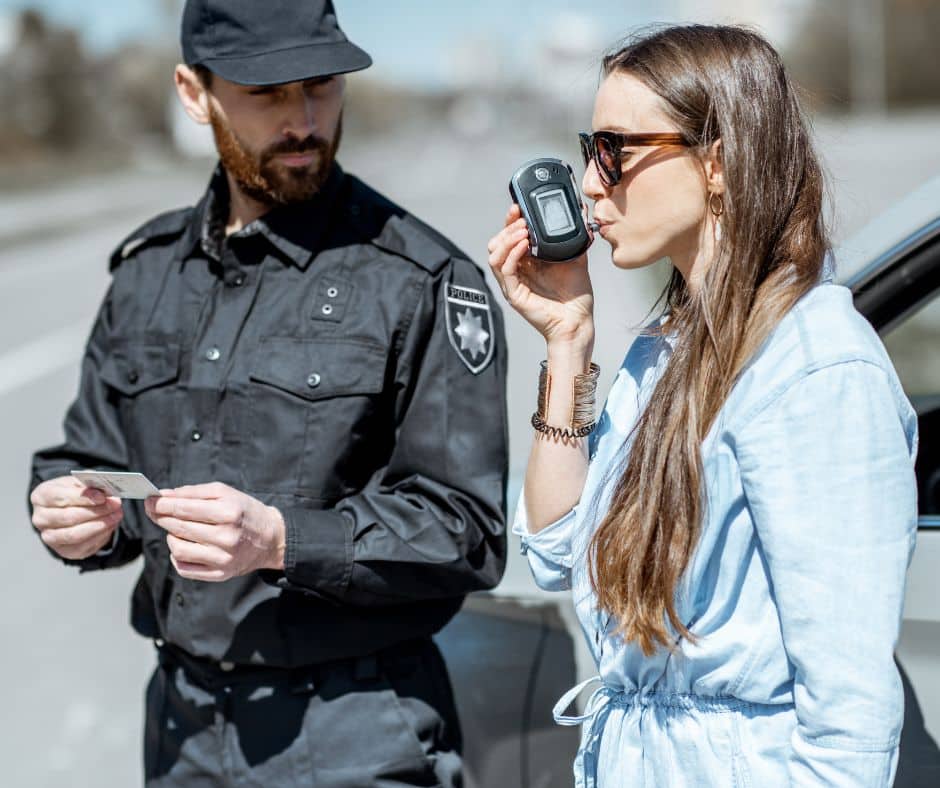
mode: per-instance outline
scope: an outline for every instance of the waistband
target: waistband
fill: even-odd
[[[578,753],[575,762],[576,788],[597,788],[597,766],[601,736],[607,719],[613,708],[640,708],[641,723],[646,709],[652,707],[716,713],[724,713],[756,708],[773,708],[783,710],[793,705],[758,704],[731,696],[707,696],[688,693],[677,693],[650,688],[634,689],[618,689],[607,684],[598,676],[587,680],[572,688],[559,699],[552,712],[556,723],[565,726],[573,726],[585,723]],[[601,685],[591,694],[582,715],[569,715],[563,714],[580,694],[593,683]]]
[[[155,640],[159,663],[165,669],[181,669],[191,681],[210,692],[237,684],[253,684],[258,685],[287,683],[293,693],[312,693],[326,676],[342,672],[358,681],[370,681],[379,678],[384,670],[410,659],[416,659],[436,648],[431,638],[419,638],[403,642],[370,654],[328,661],[312,665],[288,668],[248,664],[238,664],[196,656],[173,644]]]

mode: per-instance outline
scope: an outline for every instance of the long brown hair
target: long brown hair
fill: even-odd
[[[659,96],[675,127],[701,152],[719,139],[724,178],[722,237],[700,285],[693,293],[676,270],[665,292],[665,330],[676,337],[673,354],[633,432],[633,443],[613,492],[611,505],[590,544],[590,578],[601,608],[617,619],[620,633],[649,655],[659,647],[671,647],[678,636],[692,637],[676,610],[676,592],[697,543],[707,503],[702,477],[701,446],[744,366],[795,302],[819,281],[828,244],[823,212],[823,177],[794,88],[776,51],[758,34],[739,27],[695,25],[662,29],[635,40],[603,59],[603,76],[624,72],[638,79]]]

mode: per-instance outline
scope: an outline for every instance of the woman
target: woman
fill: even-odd
[[[823,179],[794,91],[775,50],[753,32],[731,27],[672,27],[637,40],[605,59],[593,115],[593,134],[581,136],[587,166],[582,185],[617,268],[634,269],[668,256],[674,268],[663,315],[631,345],[590,438],[594,384],[592,294],[586,258],[556,266],[528,257],[527,231],[516,207],[489,246],[491,266],[507,299],[547,340],[535,435],[515,527],[540,587],[572,590],[580,622],[598,666],[600,684],[581,717],[560,716],[581,687],[564,697],[555,711],[560,723],[585,723],[575,771],[578,786],[886,786],[893,780],[902,715],[902,690],[893,658],[916,522],[916,419],[877,336],[854,309],[849,291],[832,284],[823,265],[828,243],[822,215]]]

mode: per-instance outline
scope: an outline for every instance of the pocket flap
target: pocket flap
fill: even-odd
[[[253,363],[250,376],[252,380],[266,383],[310,401],[347,395],[376,394],[382,391],[385,372],[385,350],[377,346],[353,340],[327,339],[296,339],[279,337],[262,340]]]
[[[129,342],[116,344],[111,354],[107,357],[102,365],[100,374],[105,383],[127,396],[133,396],[150,388],[173,381],[178,377],[180,348],[178,344],[149,342],[145,343]]]

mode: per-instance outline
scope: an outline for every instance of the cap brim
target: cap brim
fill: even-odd
[[[200,63],[212,72],[232,82],[245,85],[269,85],[300,81],[314,78],[363,70],[372,65],[372,58],[364,51],[347,40],[329,43],[316,43],[262,54],[233,58],[204,59]]]

